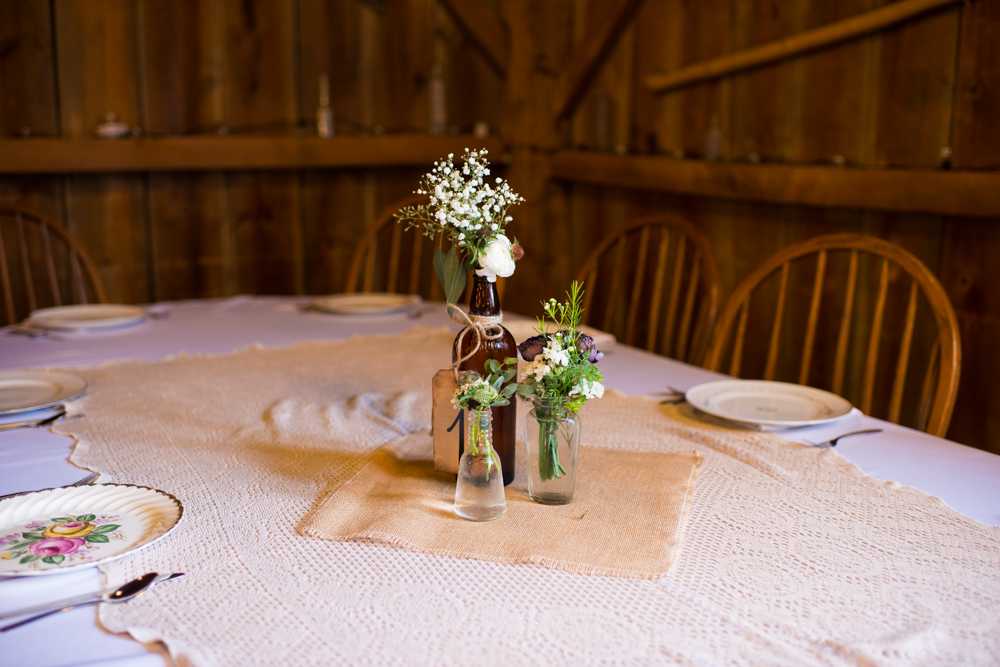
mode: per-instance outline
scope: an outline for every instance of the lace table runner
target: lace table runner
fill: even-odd
[[[481,559],[505,563],[534,563],[575,573],[656,579],[666,573],[677,558],[690,505],[699,458],[695,452],[620,452],[598,448],[585,448],[580,452],[579,478],[573,503],[565,506],[542,506],[528,498],[523,456],[518,461],[516,480],[505,490],[507,509],[502,518],[488,523],[469,522],[454,516],[455,476],[433,472],[433,438],[424,433],[411,435],[382,449],[367,466],[318,508],[302,527],[305,534],[331,540],[365,539],[433,554]]]
[[[185,515],[180,527],[160,542],[105,567],[110,586],[150,571],[183,571],[189,575],[124,605],[102,605],[102,624],[145,641],[162,640],[180,665],[491,664],[1000,665],[996,612],[1000,605],[1000,530],[966,518],[922,491],[869,478],[833,450],[808,449],[767,433],[732,430],[696,421],[685,409],[610,392],[584,409],[585,443],[613,450],[696,451],[703,457],[682,551],[671,573],[656,580],[581,575],[547,568],[425,554],[378,544],[319,540],[298,534],[305,518],[367,463],[380,447],[429,427],[431,376],[449,356],[450,332],[418,329],[403,334],[271,349],[254,348],[212,358],[183,356],[155,363],[125,362],[74,370],[91,384],[80,404],[86,418],[59,423],[57,430],[79,438],[72,460],[102,474],[101,482],[135,483],[169,491],[184,501]]]

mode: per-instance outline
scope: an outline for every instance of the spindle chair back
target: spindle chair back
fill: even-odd
[[[721,313],[703,367],[736,376],[789,381],[817,386],[848,398],[863,412],[900,424],[905,411],[912,426],[943,438],[948,428],[958,388],[961,359],[960,338],[956,316],[944,288],[931,271],[911,253],[889,241],[861,234],[832,234],[797,243],[773,255],[738,286]],[[912,357],[927,362],[922,377],[907,374]]]
[[[6,324],[12,324],[24,319],[31,311],[52,306],[107,302],[105,288],[93,264],[77,241],[57,224],[42,214],[22,209],[0,207],[0,285],[4,304],[3,315]]]
[[[444,300],[444,295],[433,267],[433,253],[442,246],[442,234],[437,235],[433,240],[424,236],[419,229],[407,230],[405,224],[396,223],[393,216],[403,207],[428,203],[427,195],[411,195],[396,201],[386,207],[363,236],[356,249],[351,261],[346,283],[346,292],[383,292],[421,295],[425,300],[436,301]],[[498,278],[497,288],[501,298],[505,282],[503,278]],[[467,282],[466,295],[473,277],[471,271]]]
[[[584,323],[614,334],[621,342],[691,363],[700,364],[710,336],[718,306],[718,274],[709,241],[688,221],[677,216],[662,214],[639,218],[603,239],[592,252],[578,273],[576,279],[584,284]]]

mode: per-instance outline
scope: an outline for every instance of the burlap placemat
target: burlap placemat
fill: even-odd
[[[576,573],[651,579],[664,575],[676,560],[690,508],[696,472],[702,460],[695,452],[616,451],[587,447],[581,449],[575,497],[570,505],[546,507],[528,498],[523,461],[519,461],[516,479],[506,490],[507,512],[498,520],[481,523],[462,520],[452,512],[456,476],[433,472],[431,437],[421,432],[383,448],[369,464],[321,504],[300,528],[303,534],[331,540],[371,540],[425,553],[509,563],[532,563]]]

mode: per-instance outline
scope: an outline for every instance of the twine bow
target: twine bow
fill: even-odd
[[[502,336],[503,330],[501,326],[503,319],[502,312],[496,316],[482,316],[467,313],[457,306],[451,305],[449,309],[449,316],[455,321],[465,325],[455,342],[455,355],[461,355],[462,344],[468,332],[472,331],[476,337],[474,345],[468,354],[460,357],[451,365],[457,385],[459,367],[479,350],[485,340],[496,340]]]

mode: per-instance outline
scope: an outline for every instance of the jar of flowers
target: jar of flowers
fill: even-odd
[[[555,331],[550,333],[544,320],[539,322],[539,334],[523,342],[518,348],[522,357],[527,363],[522,367],[517,392],[522,398],[532,401],[533,407],[525,421],[525,437],[529,495],[535,502],[558,505],[570,503],[573,498],[582,428],[579,411],[586,401],[603,396],[602,373],[595,365],[604,355],[597,349],[592,338],[579,331],[583,290],[578,282],[573,282],[564,304],[552,299],[542,304],[547,318],[555,323]]]

